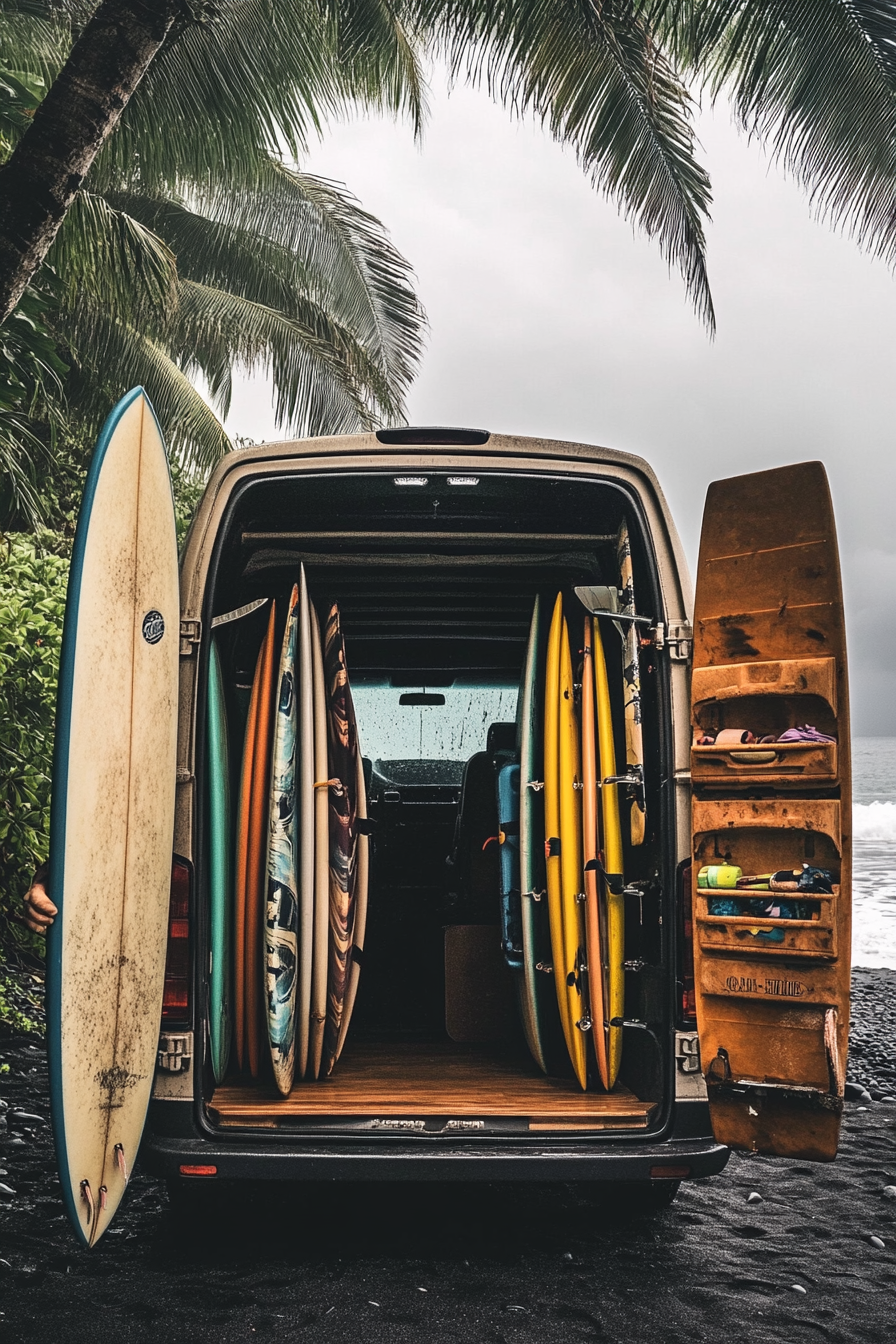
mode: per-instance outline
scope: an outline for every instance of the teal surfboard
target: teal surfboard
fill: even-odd
[[[522,933],[522,963],[523,991],[521,998],[523,1029],[532,1057],[541,1069],[547,1073],[551,1042],[556,1039],[558,1009],[550,966],[551,950],[544,855],[543,754],[543,694],[547,629],[541,597],[537,596],[534,604],[522,681],[518,715],[520,762],[519,797],[519,851]]]
[[[234,837],[231,807],[230,771],[227,715],[222,671],[217,642],[213,635],[210,650],[207,703],[209,879],[210,926],[209,1011],[209,1035],[211,1059],[215,1080],[220,1083],[226,1074],[231,1043],[232,1019],[231,951],[233,902],[232,860]]]

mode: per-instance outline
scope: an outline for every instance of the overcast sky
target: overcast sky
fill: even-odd
[[[409,128],[386,121],[361,121],[332,130],[303,167],[344,182],[383,223],[414,267],[431,328],[424,364],[410,398],[410,423],[451,424],[585,441],[639,453],[658,471],[693,566],[706,485],[713,478],[809,458],[822,458],[831,477],[843,560],[850,641],[854,732],[896,735],[896,456],[893,451],[896,416],[896,284],[886,267],[812,219],[804,196],[732,128],[726,108],[702,114],[698,128],[716,197],[709,234],[709,261],[719,332],[712,343],[691,309],[678,275],[669,273],[655,246],[636,234],[591,187],[569,155],[532,124],[516,125],[482,93],[435,88],[424,143],[414,144]],[[257,380],[238,386],[228,427],[257,439],[276,439],[267,386]]]

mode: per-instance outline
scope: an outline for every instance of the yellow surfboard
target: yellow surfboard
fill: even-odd
[[[593,666],[593,649],[595,618],[588,615],[585,619],[581,699],[583,852],[588,971],[587,977],[589,1005],[598,1070],[603,1087],[608,1090],[608,1065],[604,999],[605,960],[603,952],[605,941],[605,915],[600,896],[598,873],[596,869],[600,830],[595,689]]]
[[[562,595],[557,596],[549,633],[546,663],[544,707],[544,799],[546,874],[553,972],[561,1023],[571,1058],[573,1057],[572,1036],[563,968],[564,962],[564,940],[561,886],[559,756],[559,720],[558,709],[560,674],[560,656],[563,628]]]
[[[605,882],[607,943],[605,953],[607,990],[605,1006],[608,1021],[624,1017],[624,899],[621,893],[623,868],[621,828],[617,785],[602,783],[601,798],[603,847],[603,867],[611,882]],[[616,758],[606,661],[600,621],[594,620],[593,656],[599,747],[600,776],[603,781],[616,775]],[[608,1085],[611,1089],[617,1080],[622,1054],[623,1032],[621,1027],[607,1026]],[[610,886],[616,886],[618,891],[614,893]]]
[[[562,621],[559,691],[558,760],[561,846],[560,873],[563,931],[563,985],[567,1001],[567,1019],[571,1027],[567,1040],[575,1073],[583,1089],[587,1088],[587,1057],[585,1032],[591,1026],[582,967],[586,964],[585,948],[586,942],[584,913],[581,793],[581,763],[579,733],[574,700],[573,675],[567,622]]]

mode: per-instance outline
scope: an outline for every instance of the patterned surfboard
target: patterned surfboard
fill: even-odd
[[[631,840],[633,845],[642,845],[645,834],[645,811],[643,787],[643,750],[638,627],[632,622],[626,622],[623,634],[623,687],[627,774],[637,774],[641,781],[641,786],[637,799],[632,801],[630,809]],[[630,539],[627,524],[623,518],[617,534],[617,560],[620,572],[621,590],[620,613],[634,617],[636,611]]]
[[[324,662],[328,727],[329,808],[328,812],[329,866],[329,914],[330,928],[326,1024],[324,1039],[322,1077],[331,1072],[338,1054],[339,1039],[349,975],[355,910],[357,815],[357,730],[345,658],[345,651],[338,606],[333,604],[327,618],[324,639]]]
[[[296,752],[297,736],[296,659],[300,589],[295,585],[291,593],[281,651],[272,747],[264,947],[266,1015],[274,1077],[281,1094],[288,1095],[292,1088],[295,1060],[297,970],[298,966],[298,840],[296,804]]]

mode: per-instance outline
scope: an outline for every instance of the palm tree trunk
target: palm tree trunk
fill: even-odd
[[[178,18],[186,15],[188,0],[103,0],[73,47],[68,60],[35,113],[33,122],[0,172],[0,323],[12,311],[48,250],[93,161],[114,128],[130,98]]]

